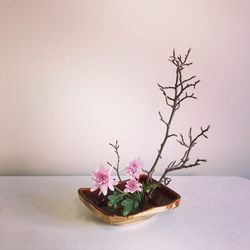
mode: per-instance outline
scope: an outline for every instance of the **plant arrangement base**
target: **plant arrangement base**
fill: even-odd
[[[122,213],[120,209],[116,209],[115,211],[107,205],[107,196],[99,195],[99,189],[91,193],[90,188],[80,188],[78,191],[79,197],[82,202],[99,218],[106,223],[119,225],[120,224],[126,224],[135,222],[149,218],[154,215],[158,213],[163,212],[175,208],[179,205],[181,197],[180,195],[168,187],[162,184],[160,184],[153,193],[151,199],[144,204],[143,208],[139,209],[137,213],[131,214],[127,216],[122,216]],[[124,189],[125,185],[125,181],[122,181],[116,186],[120,189]],[[146,175],[141,176],[139,181],[142,182],[146,181]],[[153,180],[154,183],[158,181]]]

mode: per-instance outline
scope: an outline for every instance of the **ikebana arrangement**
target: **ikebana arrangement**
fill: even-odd
[[[183,71],[193,63],[188,61],[191,49],[189,49],[184,57],[176,54],[174,49],[169,61],[174,65],[176,74],[175,81],[172,85],[166,86],[158,85],[159,90],[162,92],[165,104],[170,110],[167,117],[163,116],[161,112],[158,113],[160,120],[165,125],[165,133],[153,163],[150,169],[146,170],[142,161],[140,158],[131,159],[127,164],[125,171],[127,177],[123,181],[120,171],[120,158],[118,141],[108,144],[113,148],[117,158],[116,164],[107,163],[97,168],[92,174],[93,184],[92,188],[81,188],[78,190],[79,196],[83,203],[101,219],[106,222],[112,224],[122,224],[137,221],[151,216],[155,214],[178,206],[181,198],[179,194],[167,187],[171,180],[167,173],[174,171],[198,166],[207,160],[200,158],[191,161],[190,156],[192,150],[200,138],[208,138],[207,133],[210,127],[200,128],[200,132],[194,136],[190,127],[186,139],[182,132],[179,136],[172,132],[172,122],[176,113],[187,99],[198,99],[193,92],[200,80],[196,80],[196,76],[192,76],[184,79],[183,75]],[[176,138],[176,140],[184,149],[183,156],[177,160],[173,160],[165,167],[159,180],[152,179],[159,161],[163,158],[162,152],[166,144],[170,138]],[[115,180],[111,174],[114,169],[117,177]]]

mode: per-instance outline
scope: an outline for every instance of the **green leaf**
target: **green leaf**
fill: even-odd
[[[134,200],[133,209],[134,207],[133,211],[134,209],[134,212],[139,208],[140,204],[141,203],[137,200]]]
[[[125,206],[130,206],[130,204],[131,204],[133,200],[129,198],[125,198],[121,203],[122,206],[127,207]]]
[[[113,192],[113,195],[117,196],[118,195],[122,194],[122,192],[115,189]]]
[[[121,203],[121,204],[123,207],[123,216],[127,216],[128,214],[136,212],[140,206],[140,199],[138,199],[138,194],[134,193],[132,197],[133,198],[128,198],[128,197],[124,199]]]
[[[151,183],[146,183],[143,185],[143,189],[147,192],[151,191],[158,187],[159,185],[159,183],[153,182]]]
[[[133,211],[133,199],[127,198],[125,198],[121,203],[121,204],[123,207],[123,216],[126,216]]]
[[[136,195],[136,199],[140,202],[141,202],[142,194],[141,192],[136,192],[135,195]]]
[[[107,203],[109,207],[115,206],[113,207],[116,209],[118,205],[123,199],[124,195],[119,193],[115,193],[115,191],[113,195],[110,195],[106,198],[108,198],[108,203]]]

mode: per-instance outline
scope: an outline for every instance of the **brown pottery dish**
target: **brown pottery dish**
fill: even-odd
[[[109,224],[126,224],[146,219],[158,213],[163,212],[167,210],[175,208],[179,205],[181,197],[180,195],[168,187],[162,184],[160,184],[154,191],[150,200],[144,205],[143,209],[140,209],[137,213],[131,214],[127,216],[122,216],[120,209],[114,210],[107,205],[107,197],[99,195],[99,189],[91,193],[90,188],[80,188],[78,191],[79,197],[82,202],[99,218],[103,221]],[[126,181],[123,181],[118,184],[118,188],[123,189]],[[144,182],[147,176],[143,175],[140,178],[140,182]],[[157,182],[155,179],[153,182]]]

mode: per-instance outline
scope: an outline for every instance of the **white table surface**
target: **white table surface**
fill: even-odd
[[[27,250],[46,249],[58,250],[67,249],[81,250],[96,249],[140,250],[145,249],[197,249],[201,250],[206,249],[241,250],[250,249],[250,181],[245,179],[236,177],[173,177],[170,187],[182,195],[181,205],[174,210],[157,215],[148,220],[136,224],[119,226],[108,225],[101,222],[80,202],[77,191],[79,187],[89,186],[91,182],[90,177],[50,177],[0,177],[0,249],[23,249]]]

